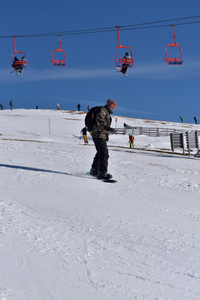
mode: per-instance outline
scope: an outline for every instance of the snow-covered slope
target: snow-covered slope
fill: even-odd
[[[89,146],[84,146],[80,131],[84,125],[84,114],[75,112],[39,110],[15,110],[11,111],[0,111],[0,152],[1,156],[0,169],[0,300],[91,300],[153,300],[157,299],[178,300],[197,300],[200,296],[200,236],[199,232],[200,218],[200,159],[192,157],[128,149],[128,136],[116,135],[110,137],[109,146],[109,172],[119,181],[114,184],[103,183],[86,174],[90,168],[95,151],[91,138],[89,138]],[[136,136],[135,141],[136,148],[170,149],[169,137],[151,138],[144,136]],[[122,127],[124,122],[132,126],[164,126],[196,128],[199,126],[188,124],[169,123],[166,125],[159,122],[118,117],[118,126]]]

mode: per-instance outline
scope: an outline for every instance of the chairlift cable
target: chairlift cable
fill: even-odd
[[[67,31],[55,32],[44,33],[40,33],[21,35],[14,35],[0,36],[0,38],[8,38],[19,37],[23,38],[34,37],[42,37],[46,36],[46,37],[50,36],[67,35],[89,34],[96,33],[101,33],[115,31],[117,30],[116,26],[114,27],[106,27],[102,28],[86,29]],[[132,30],[147,29],[163,27],[166,27],[172,24],[154,25],[152,27],[152,24],[166,23],[168,22],[184,20],[198,18],[200,18],[200,16],[190,16],[192,17],[187,17],[172,19],[156,21],[143,23],[128,25],[122,25],[120,26],[121,30]],[[173,24],[177,26],[180,25],[184,25],[195,24],[200,23],[200,21],[193,21],[189,22],[179,23],[175,23]]]

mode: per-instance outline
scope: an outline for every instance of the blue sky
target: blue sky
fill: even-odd
[[[134,66],[127,71],[127,78],[117,71],[114,60],[115,56],[115,47],[118,43],[116,31],[87,34],[61,35],[62,49],[66,51],[66,67],[54,67],[51,63],[51,51],[59,47],[57,36],[28,37],[16,37],[16,50],[26,52],[28,65],[21,76],[11,73],[11,53],[13,49],[13,38],[0,38],[0,45],[0,88],[1,92],[0,101],[5,109],[9,109],[9,100],[13,100],[14,108],[35,108],[37,104],[42,109],[56,109],[56,102],[60,104],[60,109],[76,109],[79,102],[83,110],[87,110],[87,105],[91,106],[104,104],[108,98],[115,99],[118,105],[115,111],[116,114],[130,117],[180,122],[179,115],[184,118],[184,122],[193,123],[195,115],[200,122],[200,42],[199,37],[200,23],[185,25],[176,25],[175,27],[178,44],[182,46],[184,63],[180,66],[169,66],[163,61],[165,45],[173,42],[172,30],[171,26],[133,30],[120,30],[120,37],[121,45],[133,47]],[[1,3],[0,19],[1,23],[0,36],[16,36],[77,30],[103,28],[145,23],[163,20],[168,20],[200,15],[200,0],[167,0],[145,0],[124,2],[120,0],[106,0],[96,1],[92,0],[22,1],[7,0]],[[196,19],[186,20],[184,22],[200,21],[200,17]],[[179,24],[175,20],[173,24]]]

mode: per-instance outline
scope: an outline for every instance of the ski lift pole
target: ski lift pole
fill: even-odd
[[[13,42],[14,48],[14,52],[17,53],[19,52],[16,50],[15,43],[15,39],[16,37],[14,35],[14,41]]]
[[[120,42],[119,32],[120,30],[120,26],[116,26],[118,29],[118,47],[121,47],[119,48],[123,47]]]
[[[61,46],[61,42],[60,35],[58,35],[59,41],[59,46],[60,46],[59,50],[61,51],[62,50]]]
[[[173,32],[174,36],[174,44],[177,45],[176,40],[176,36],[174,26],[176,25],[171,25],[172,27]]]

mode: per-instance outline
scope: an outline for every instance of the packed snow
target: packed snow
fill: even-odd
[[[134,300],[200,300],[200,158],[192,156],[171,153],[169,137],[161,137],[135,136],[135,149],[129,149],[128,135],[111,135],[108,143],[109,149],[109,171],[118,183],[105,183],[88,175],[95,152],[95,148],[89,135],[89,146],[84,144],[80,131],[84,126],[85,113],[72,111],[30,110],[0,110],[0,151],[1,155],[0,168],[0,300]],[[150,126],[185,129],[200,129],[200,125],[174,123],[135,119],[113,116],[113,127],[123,127],[124,122],[131,126]]]

